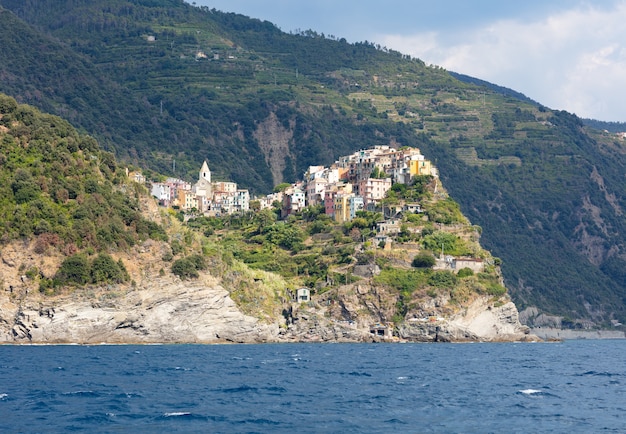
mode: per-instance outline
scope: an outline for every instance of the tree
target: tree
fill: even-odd
[[[277,219],[276,215],[272,210],[268,209],[263,209],[255,215],[253,221],[257,225],[257,229],[258,233],[264,233],[267,228],[273,224]]]
[[[375,166],[370,175],[370,178],[379,179],[383,179],[389,176],[378,166]]]
[[[453,234],[446,232],[441,231],[437,231],[424,237],[423,243],[423,247],[434,252],[444,251],[444,253],[448,253],[452,252],[456,245],[458,237]]]
[[[25,203],[33,200],[38,197],[41,190],[28,170],[20,168],[15,173],[13,182],[10,184],[14,194],[15,201],[19,204]]]
[[[250,211],[259,212],[261,208],[261,205],[259,200],[251,200],[249,204]]]
[[[281,183],[275,186],[273,190],[274,193],[283,192],[288,188],[291,187],[291,184],[286,182],[282,183]]]

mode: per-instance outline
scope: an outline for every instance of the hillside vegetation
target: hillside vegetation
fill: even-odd
[[[582,121],[569,113],[555,112],[515,92],[446,71],[369,42],[350,44],[338,37],[308,31],[287,35],[270,23],[235,14],[194,7],[179,0],[110,0],[99,2],[83,0],[0,0],[0,55],[8,61],[0,63],[0,91],[60,116],[97,138],[103,147],[125,161],[157,172],[192,179],[201,161],[206,158],[215,174],[261,193],[284,181],[294,181],[312,164],[327,164],[355,150],[382,144],[417,147],[439,167],[444,184],[470,221],[484,228],[483,245],[503,260],[503,276],[519,309],[534,306],[540,311],[561,316],[569,326],[609,325],[611,320],[626,321],[626,233],[624,226],[624,140],[612,134],[588,129]]]
[[[68,258],[55,276],[38,276],[38,270],[30,270],[31,277],[42,277],[43,290],[70,283],[82,284],[109,281],[118,283],[129,279],[124,265],[113,261],[108,253],[128,248],[147,239],[167,240],[167,235],[160,225],[143,217],[138,200],[141,194],[146,195],[145,187],[126,184],[126,175],[111,153],[101,151],[93,138],[79,133],[67,122],[56,116],[43,114],[33,107],[17,104],[13,98],[0,94],[0,238],[3,245],[19,240],[34,240],[34,252],[42,256],[53,250],[61,253]]]
[[[377,223],[383,222],[382,213],[361,211],[354,220],[338,225],[317,206],[309,207],[279,222],[280,208],[220,217],[195,216],[186,221],[184,213],[162,208],[157,214],[164,225],[147,218],[140,203],[150,203],[156,208],[156,200],[148,197],[146,188],[130,180],[111,153],[101,151],[93,138],[80,134],[65,121],[0,94],[0,147],[2,198],[0,204],[3,274],[0,287],[16,298],[15,282],[38,288],[45,298],[72,293],[97,296],[99,301],[118,297],[123,288],[142,280],[171,273],[185,280],[197,279],[202,271],[220,279],[242,312],[273,324],[285,315],[297,288],[310,288],[314,302],[348,303],[338,290],[354,283],[373,286],[378,301],[328,314],[334,321],[391,322],[397,326],[409,319],[422,319],[455,313],[480,296],[486,296],[494,305],[508,302],[499,271],[499,260],[479,246],[480,228],[471,226],[434,176],[417,176],[410,185],[396,184],[386,200],[389,205],[407,200],[420,205],[421,211],[404,213],[392,246],[375,242]],[[485,265],[480,271],[433,268],[440,253],[484,261]],[[152,255],[148,262],[137,258],[155,247],[161,256]],[[20,298],[29,293],[22,289]]]

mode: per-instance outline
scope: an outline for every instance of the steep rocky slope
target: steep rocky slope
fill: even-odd
[[[124,343],[317,342],[408,341],[420,342],[513,341],[536,340],[520,322],[515,305],[506,298],[478,297],[450,313],[448,300],[442,298],[432,299],[429,306],[421,306],[431,313],[430,317],[407,322],[398,329],[396,337],[371,334],[372,326],[380,322],[381,312],[391,309],[394,297],[379,290],[367,281],[341,286],[307,303],[298,304],[284,299],[278,304],[283,310],[283,316],[269,318],[244,314],[231,297],[234,288],[225,287],[225,279],[204,272],[198,280],[183,281],[172,275],[157,272],[163,265],[158,258],[164,248],[162,244],[149,241],[122,256],[129,265],[133,284],[69,289],[58,295],[48,296],[38,292],[35,281],[20,272],[37,264],[43,274],[52,273],[62,255],[43,256],[32,253],[32,246],[21,243],[6,246],[1,250],[0,273],[3,277],[3,289],[0,293],[0,343]],[[346,315],[354,317],[356,321],[345,321]]]

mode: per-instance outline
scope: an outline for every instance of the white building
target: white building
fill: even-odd
[[[239,189],[241,190],[237,190],[236,194],[234,197],[234,212],[241,212],[241,213],[249,211],[250,207],[250,198],[249,191],[244,189]]]
[[[305,287],[297,289],[296,294],[296,301],[301,303],[302,302],[307,302],[311,300],[310,293],[310,289]]]
[[[211,172],[205,159],[200,170],[198,182],[193,186],[193,191],[199,196],[210,198],[212,195]]]
[[[153,183],[151,190],[151,195],[157,199],[162,206],[168,206],[171,200],[171,190],[170,186],[164,183]]]

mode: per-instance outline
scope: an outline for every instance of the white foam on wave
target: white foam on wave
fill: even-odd
[[[173,369],[181,371],[189,371],[192,369],[183,367],[177,366]]]
[[[188,416],[192,414],[189,412],[167,412],[169,413],[164,413],[164,416],[167,417],[171,417]]]
[[[0,400],[3,400],[8,397],[8,394],[4,393],[1,393],[0,396]]]
[[[524,394],[531,395],[541,393],[541,390],[533,389],[523,389],[525,390],[520,390],[519,392]]]

